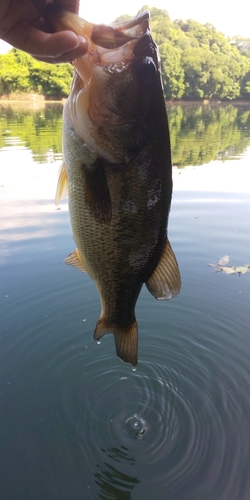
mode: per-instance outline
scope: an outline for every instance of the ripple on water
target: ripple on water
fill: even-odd
[[[249,448],[245,440],[243,429],[247,432],[250,407],[248,403],[242,405],[237,380],[233,379],[223,360],[208,347],[200,346],[183,337],[185,332],[179,331],[176,338],[160,339],[161,348],[148,337],[144,352],[148,353],[139,364],[136,373],[130,367],[116,362],[110,349],[111,343],[102,342],[101,351],[84,358],[80,350],[75,350],[67,359],[64,355],[60,361],[60,386],[54,406],[53,425],[62,429],[65,425],[73,432],[85,467],[91,473],[94,467],[102,467],[102,473],[106,478],[107,467],[115,467],[115,471],[126,475],[122,487],[127,488],[127,478],[134,474],[142,484],[138,487],[138,498],[140,489],[147,488],[159,499],[167,487],[169,498],[175,498],[175,494],[183,495],[187,487],[199,498],[209,499],[213,498],[226,499],[227,495],[240,494],[244,481],[240,486],[239,471],[243,464],[242,457],[249,458]],[[115,476],[114,472],[106,479],[111,487]]]
[[[190,333],[185,327],[185,306],[177,323],[179,302],[175,302],[174,322],[170,312],[166,329],[163,319],[155,326],[155,322],[140,320],[140,359],[136,372],[130,366],[123,364],[115,358],[113,336],[104,338],[100,347],[92,340],[93,331],[84,323],[85,333],[79,330],[68,339],[65,333],[62,338],[60,332],[48,341],[49,336],[54,330],[54,320],[45,320],[46,343],[43,330],[37,328],[37,335],[34,340],[34,331],[26,331],[8,352],[18,365],[20,358],[25,359],[27,381],[31,378],[35,388],[33,404],[43,407],[41,430],[43,439],[46,444],[45,459],[50,465],[51,475],[58,468],[65,481],[70,485],[78,482],[101,491],[112,491],[116,483],[116,499],[121,491],[133,491],[133,500],[153,498],[159,500],[167,496],[168,500],[226,500],[230,498],[245,500],[249,484],[247,467],[250,457],[248,440],[250,407],[249,400],[248,359],[235,336],[230,322],[222,310],[220,319],[205,318],[204,324],[199,320]],[[150,334],[157,326],[157,334],[155,338]],[[239,320],[238,331],[245,327]]]

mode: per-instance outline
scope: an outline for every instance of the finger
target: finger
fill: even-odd
[[[24,6],[23,8],[24,3],[28,4],[28,9],[30,12],[31,4],[35,6],[34,7],[36,12],[36,18],[39,19],[43,14],[45,10],[48,0],[26,0],[26,2],[19,2],[19,8],[23,10]],[[26,19],[30,21],[30,18],[27,17],[27,8],[26,11],[26,15],[22,16],[23,19]]]
[[[1,14],[0,21],[0,38],[5,39],[8,35],[8,34],[15,26],[18,23],[22,20],[26,20],[26,22],[33,23],[38,19],[36,10],[34,4],[26,1],[27,2],[17,2],[15,7],[12,2],[9,2],[8,6],[5,11],[0,13]]]
[[[68,62],[72,62],[73,60],[83,56],[86,52],[86,44],[87,43],[83,42],[83,48],[80,42],[80,44],[78,48],[66,53],[57,56],[51,57],[46,56],[48,55],[40,56],[36,56],[32,54],[31,55],[37,59],[37,60],[52,64],[55,64]]]
[[[34,56],[37,57],[49,59],[55,59],[59,58],[65,54],[68,54],[67,60],[72,60],[72,54],[76,51],[78,57],[87,52],[87,43],[83,38],[70,31],[64,31],[52,34],[50,33],[46,33],[30,25],[25,21],[20,21],[7,34],[4,39],[9,43],[15,47],[29,53]]]
[[[78,0],[55,0],[54,3],[59,5],[64,8],[64,9],[77,14],[79,10],[79,5],[80,1]]]

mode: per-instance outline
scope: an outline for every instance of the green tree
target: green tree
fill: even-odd
[[[181,63],[181,50],[178,48],[172,45],[170,41],[165,41],[160,47],[161,66],[162,72],[162,78],[165,97],[170,100],[173,99],[179,99],[183,96],[185,88],[184,83],[184,71],[183,67]]]
[[[241,94],[244,98],[249,99],[250,99],[250,69],[248,73],[246,73],[246,74],[242,80],[241,90]]]
[[[41,93],[47,97],[61,98],[65,97],[69,94],[70,86],[73,74],[73,68],[70,64],[51,65],[38,61],[34,60],[30,69],[30,79],[32,86],[37,92]]]
[[[53,97],[57,99],[61,99],[69,94],[71,79],[72,81],[73,67],[69,64],[52,65],[37,61],[27,54],[16,49],[12,49],[9,53],[0,56],[0,94],[35,92],[42,94],[46,97]]]
[[[0,94],[9,94],[13,92],[26,92],[30,90],[29,71],[28,67],[25,65],[17,63],[16,58],[15,51],[11,51],[8,53],[0,56]]]
[[[250,38],[245,38],[237,36],[232,39],[230,43],[238,49],[241,54],[249,58],[250,58]]]

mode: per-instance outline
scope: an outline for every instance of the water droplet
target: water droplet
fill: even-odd
[[[134,372],[136,371],[136,367],[134,365],[132,368],[133,373]]]
[[[101,340],[98,340],[97,343],[99,346],[101,344]]]

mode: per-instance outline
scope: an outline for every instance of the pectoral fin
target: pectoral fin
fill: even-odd
[[[135,321],[126,327],[120,327],[111,323],[110,323],[101,317],[98,321],[96,327],[94,334],[94,339],[98,340],[104,335],[108,333],[113,333],[115,337],[115,342],[117,355],[121,360],[125,362],[130,363],[134,366],[136,366],[138,361],[138,333],[137,322]]]
[[[78,269],[81,271],[88,273],[87,272],[87,271],[79,253],[78,249],[77,249],[70,254],[68,256],[64,261],[65,264],[69,265]]]
[[[59,170],[58,180],[55,199],[55,204],[56,206],[60,203],[61,199],[66,198],[68,195],[68,180],[67,175],[66,168],[64,163],[63,162]]]
[[[177,261],[173,251],[170,244],[167,239],[158,263],[155,269],[149,278],[146,282],[146,285],[151,294],[156,298],[160,300],[171,299],[169,298],[174,297],[180,292],[181,284],[181,279]]]
[[[90,169],[86,165],[82,165],[82,169],[84,177],[85,201],[95,219],[100,222],[106,223],[110,222],[112,214],[110,194],[105,175],[101,161],[96,160],[95,164],[91,165]]]

